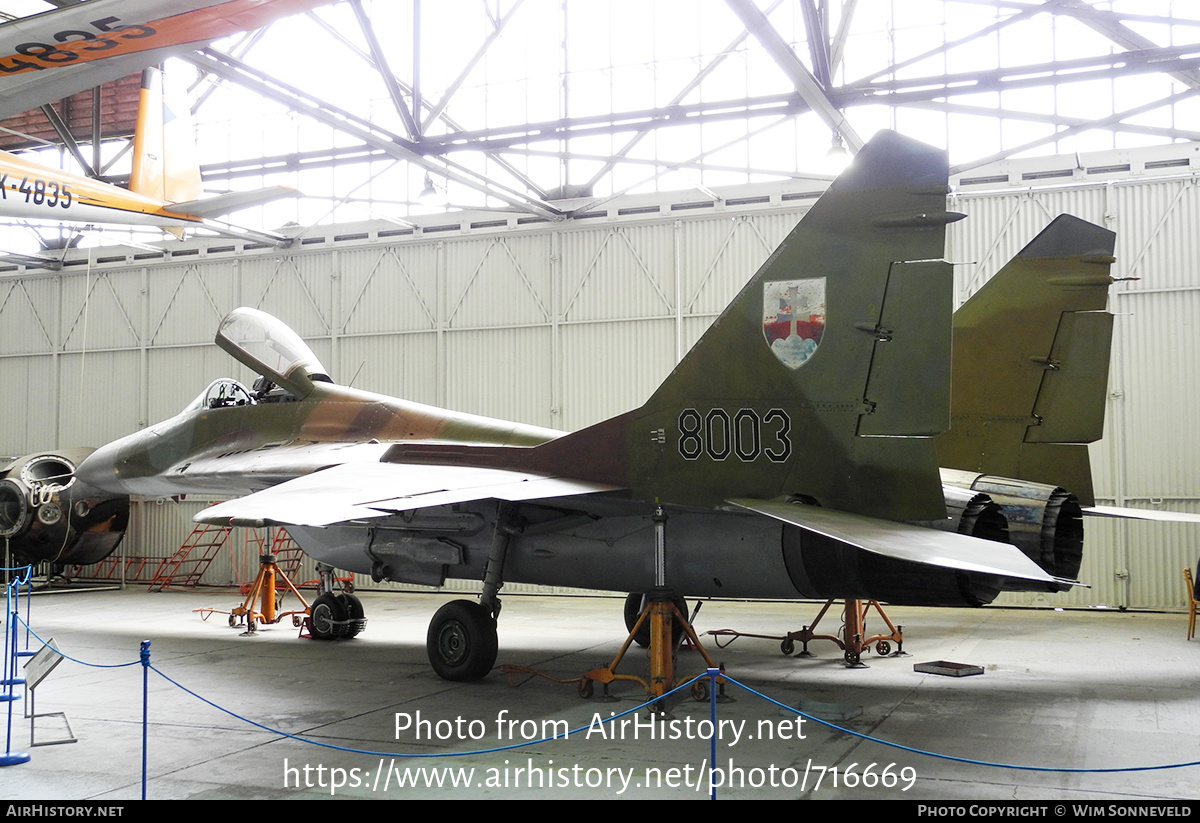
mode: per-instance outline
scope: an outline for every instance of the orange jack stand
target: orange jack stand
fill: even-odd
[[[260,556],[260,570],[242,604],[227,612],[209,607],[194,609],[206,619],[213,613],[227,613],[230,628],[246,624],[246,635],[255,634],[258,624],[271,625],[276,624],[285,617],[291,616],[293,627],[301,627],[309,609],[308,603],[291,581],[278,568],[275,555],[268,553]],[[291,591],[300,601],[302,608],[283,612],[278,611],[285,591]],[[276,592],[277,580],[282,581],[286,590],[282,592]],[[261,602],[261,610],[255,610],[256,601]]]
[[[709,668],[718,668],[701,644],[686,615],[680,613],[673,602],[675,595],[672,589],[657,586],[646,593],[646,605],[616,656],[608,666],[586,672],[579,681],[578,691],[581,697],[590,698],[594,692],[594,682],[604,683],[606,694],[609,683],[619,680],[632,681],[640,684],[651,698],[660,698],[681,682],[674,675],[675,653],[681,640],[687,637],[704,659]],[[650,620],[650,643],[648,649],[650,664],[650,680],[634,675],[618,674],[616,670],[632,644],[639,629],[646,620]],[[693,698],[699,701],[709,698],[709,681],[701,678],[691,688]],[[656,711],[666,711],[660,701],[656,706]],[[718,678],[718,683],[723,685],[723,678]]]
[[[808,643],[813,640],[826,640],[836,643],[843,651],[846,664],[851,667],[862,667],[861,655],[874,644],[876,653],[883,657],[892,654],[891,643],[895,642],[897,646],[894,656],[904,656],[902,627],[894,626],[877,601],[848,599],[844,601],[830,600],[826,602],[811,625],[805,625],[801,631],[788,633],[781,644],[781,651],[788,656],[794,652],[794,642],[798,640],[804,645],[798,656],[807,657],[813,656],[808,650]],[[816,634],[814,630],[831,606],[839,602],[845,602],[843,636]],[[890,630],[888,634],[867,635],[865,626],[868,613],[871,609],[875,610]]]

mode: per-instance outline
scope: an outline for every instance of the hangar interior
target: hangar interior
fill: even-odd
[[[575,221],[527,223],[441,216],[422,227],[402,229],[388,223],[337,225],[308,233],[298,248],[283,251],[242,241],[192,239],[154,252],[98,246],[58,272],[15,272],[0,279],[0,371],[6,384],[28,389],[3,395],[6,450],[19,455],[36,443],[56,448],[104,443],[178,413],[213,378],[232,376],[249,385],[254,376],[211,343],[221,316],[238,305],[255,305],[287,319],[339,381],[418,402],[563,430],[580,429],[643,403],[813,201],[816,192],[757,183],[720,202],[697,196],[630,195]],[[1195,177],[1177,172],[1200,162],[1193,145],[1097,153],[1081,173],[1069,167],[1076,157],[1007,162],[1008,175],[1040,174],[1058,162],[1073,175],[1066,186],[1053,177],[1014,191],[997,191],[987,184],[957,186],[952,207],[970,217],[950,227],[947,255],[955,263],[957,293],[963,300],[1061,212],[1117,229],[1116,277],[1137,278],[1114,286],[1109,307],[1117,316],[1105,437],[1091,448],[1098,498],[1122,506],[1200,511],[1191,456],[1198,445],[1189,425],[1199,389],[1188,329],[1193,328],[1200,261],[1186,228],[1197,206]],[[1092,587],[1058,595],[1002,595],[1009,603],[1178,609],[1185,605],[1179,569],[1192,564],[1196,541],[1190,525],[1091,520],[1081,578]],[[124,553],[161,558],[182,545],[203,502],[135,501]],[[233,571],[218,560],[206,581],[228,583]],[[1137,176],[1110,169],[1138,166]]]
[[[634,408],[652,393],[863,143],[878,129],[892,129],[950,152],[949,208],[969,217],[948,227],[945,259],[954,264],[955,305],[963,303],[1058,214],[1072,214],[1117,232],[1109,310],[1116,316],[1103,440],[1090,446],[1098,503],[1200,514],[1200,249],[1195,228],[1200,216],[1200,17],[1184,0],[741,0],[617,2],[342,0],[168,59],[165,72],[188,88],[205,188],[215,193],[286,184],[299,195],[232,215],[221,231],[201,229],[178,241],[156,229],[15,221],[0,230],[0,455],[100,445],[175,415],[213,379],[255,377],[212,344],[217,322],[238,305],[280,316],[308,342],[336,381],[433,406],[573,431]],[[1002,593],[997,605],[1080,609],[1052,622],[1025,622],[1009,610],[897,610],[923,629],[929,654],[980,660],[992,676],[962,688],[927,679],[914,687],[908,660],[872,659],[876,680],[848,683],[835,657],[804,670],[746,643],[725,654],[755,683],[812,699],[867,706],[865,724],[935,750],[993,748],[995,759],[1110,763],[1115,752],[1161,762],[1177,759],[1195,725],[1193,659],[1183,641],[1181,569],[1197,562],[1195,525],[1090,520],[1079,587],[1061,595]],[[213,598],[188,592],[176,600],[94,592],[47,612],[43,625],[65,643],[120,663],[148,625],[162,627],[164,659],[210,685],[244,713],[339,744],[386,744],[391,711],[461,704],[464,687],[436,681],[423,656],[425,619],[438,590],[359,579],[362,590],[412,589],[412,600],[371,592],[372,632],[312,656],[283,631],[236,646],[186,611]],[[47,686],[46,699],[72,705],[87,739],[85,764],[66,746],[44,750],[14,784],[16,796],[133,797],[134,718],[106,704],[123,681],[76,671]],[[135,75],[0,122],[3,148],[116,183],[127,179]],[[280,797],[274,749],[226,719],[180,721],[191,705],[163,700],[172,719],[156,725],[172,751],[157,763],[155,797]],[[616,601],[526,598],[506,607],[505,658],[569,676],[620,646],[620,616],[609,639],[582,638],[566,625],[599,626]],[[1184,772],[1139,777],[1119,786],[1093,776],[1035,779],[1015,772],[982,784],[977,774],[944,771],[924,797],[1190,797]],[[122,553],[154,559],[173,553],[208,500],[135,500]],[[717,601],[707,613],[765,633],[796,615],[781,603],[748,610]],[[495,676],[465,695],[484,719],[517,702]],[[832,762],[884,756],[830,732],[819,754]],[[569,689],[538,710],[586,721],[592,710]],[[6,20],[71,4],[0,0]],[[1103,683],[1088,676],[1088,663],[1125,649]],[[235,583],[235,565],[219,557],[205,582]],[[505,593],[582,595],[583,591],[508,584]],[[642,748],[598,747],[598,759],[643,758]],[[479,581],[452,580],[445,590],[478,591]],[[768,752],[758,758],[783,763],[796,754]],[[1103,624],[1106,609],[1135,611]],[[877,797],[861,787],[837,797]]]
[[[971,217],[949,227],[947,250],[960,304],[1058,213],[1070,213],[1117,231],[1111,310],[1117,315],[1105,438],[1091,447],[1098,497],[1115,505],[1197,512],[1196,341],[1197,252],[1191,228],[1196,209],[1197,21],[1180,2],[800,0],[796,2],[609,3],[594,7],[555,2],[329,3],[167,61],[168,74],[188,88],[205,186],[212,192],[285,183],[300,196],[234,214],[229,222],[257,234],[218,234],[203,228],[181,242],[154,230],[12,221],[0,239],[9,263],[0,267],[0,377],[4,382],[0,454],[101,444],[175,414],[213,377],[248,375],[210,343],[216,322],[236,305],[277,313],[308,340],[339,381],[419,402],[563,430],[578,429],[634,407],[647,397],[866,138],[887,127],[949,149],[953,208]],[[1178,570],[1194,561],[1195,539],[1187,526],[1102,521],[1091,526],[1082,577],[1093,587],[1054,597],[1055,603],[1175,609],[1185,606]],[[5,121],[5,145],[44,162],[119,182],[128,171],[129,77]],[[200,502],[136,503],[126,552],[155,558],[179,545]],[[60,4],[31,3],[2,10],[13,20]]]

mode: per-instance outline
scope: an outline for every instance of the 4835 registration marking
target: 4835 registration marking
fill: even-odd
[[[153,36],[158,32],[149,26],[139,25],[123,25],[117,17],[106,17],[89,23],[99,34],[77,28],[54,33],[53,38],[57,44],[33,42],[21,43],[15,47],[18,54],[0,58],[0,72],[11,74],[49,68],[79,60],[82,52],[104,51],[119,47],[122,40],[135,40]],[[71,44],[65,49],[57,46]]]
[[[14,182],[9,184],[9,174],[5,173],[0,176],[0,199],[9,200],[8,191],[11,190],[24,195],[24,202],[51,207],[60,206],[65,209],[72,205],[73,199],[70,184],[60,184],[56,181],[47,181],[40,178],[34,178],[32,184],[28,176],[23,177],[19,185]]]
[[[704,414],[693,408],[687,408],[680,412],[678,420],[679,435],[678,446],[681,455],[688,460],[696,460],[703,454],[716,461],[722,461],[732,456],[744,462],[753,462],[763,456],[773,462],[784,462],[790,457],[792,449],[790,437],[791,421],[786,412],[778,408],[773,408],[762,414],[753,409],[743,408],[732,414],[721,408],[710,409]]]

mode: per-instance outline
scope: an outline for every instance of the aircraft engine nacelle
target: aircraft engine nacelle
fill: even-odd
[[[905,561],[858,549],[822,535],[792,526],[785,526],[783,537],[784,555],[789,575],[799,591],[806,597],[872,599],[900,605],[940,606],[977,606],[989,603],[1003,590],[1003,578]],[[987,494],[948,486],[945,490],[947,517],[936,521],[921,521],[915,524],[989,540],[1009,542],[1008,524],[1001,508]]]
[[[42,452],[24,456],[0,466],[0,545],[8,544],[14,564],[33,564],[45,561],[66,565],[86,565],[98,562],[112,553],[121,541],[129,521],[129,497],[106,493],[85,484],[74,476],[76,467],[93,449],[71,449],[58,452]]]
[[[1009,524],[1002,508],[988,494],[952,486],[943,486],[947,517],[937,521],[920,521],[919,525],[998,542],[1010,542]]]
[[[784,561],[790,579],[802,597],[813,599],[849,599],[876,600],[898,605],[927,606],[979,606],[992,602],[1002,589],[1003,578],[903,560],[867,551],[813,531],[785,524],[782,537]]]
[[[1076,579],[1082,559],[1084,529],[1082,510],[1076,497],[1062,488],[1020,480],[942,469],[942,477],[948,500],[952,490],[958,493],[967,490],[985,493],[1000,507],[1008,523],[1008,540],[1049,574],[1063,579]],[[1007,578],[1002,588],[1012,591],[1045,591],[1048,586]],[[1051,586],[1050,591],[1066,591],[1070,586]]]

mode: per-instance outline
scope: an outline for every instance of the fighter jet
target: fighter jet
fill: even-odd
[[[1068,583],[1008,542],[1003,511],[983,493],[942,486],[934,438],[949,426],[952,267],[943,259],[945,226],[962,216],[946,210],[948,169],[945,153],[890,132],[880,132],[822,196],[642,407],[571,434],[439,409],[337,385],[306,344],[281,321],[256,309],[237,308],[220,323],[215,343],[260,376],[251,389],[231,379],[216,380],[176,417],[102,447],[79,466],[78,479],[109,492],[158,497],[183,494],[243,495],[198,514],[199,521],[246,526],[281,525],[318,562],[381,579],[439,586],[447,577],[484,579],[481,601],[456,600],[440,608],[430,624],[427,647],[433,669],[446,680],[477,680],[488,673],[497,655],[498,592],[504,580],[632,592],[644,591],[654,583],[655,515],[666,515],[666,583],[689,596],[874,599],[903,604],[980,605],[1007,588],[1054,592]],[[326,592],[313,603],[313,631],[332,639],[363,616],[353,596]]]

